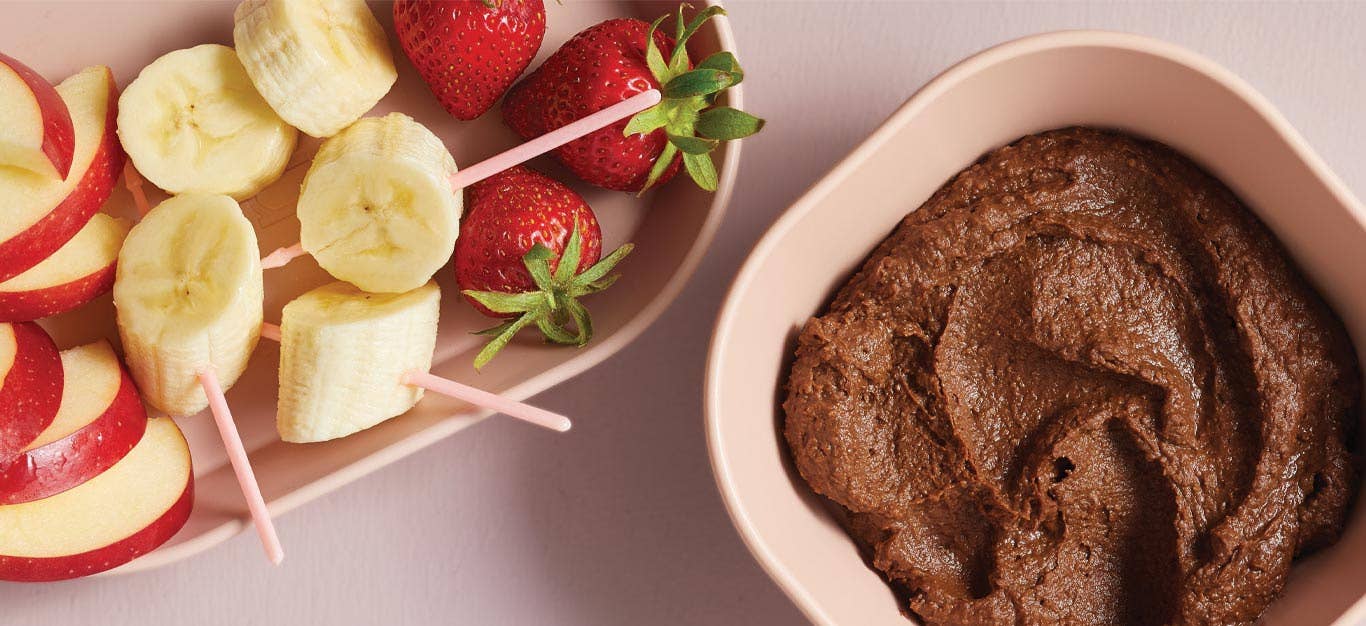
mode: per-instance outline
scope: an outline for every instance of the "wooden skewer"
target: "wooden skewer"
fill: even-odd
[[[284,557],[283,550],[236,426],[215,371],[212,367],[199,372],[198,378],[209,402],[209,406],[227,453],[228,459],[233,469],[266,554],[272,564],[279,565]]]
[[[659,103],[662,96],[658,90],[652,89],[631,97],[457,172],[450,179],[453,191],[458,191],[493,175],[641,112]],[[262,269],[282,267],[293,259],[306,254],[301,244],[296,244],[275,250],[262,259]]]
[[[400,382],[404,384],[418,387],[528,422],[532,424],[560,432],[571,430],[572,424],[568,417],[496,394],[482,390],[426,372],[414,370],[405,373]],[[277,342],[281,340],[280,326],[274,324],[263,323],[260,336]]]

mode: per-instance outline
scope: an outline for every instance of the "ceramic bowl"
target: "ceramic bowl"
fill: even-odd
[[[1133,35],[1087,31],[1038,35],[991,48],[958,64],[926,85],[788,210],[763,237],[737,277],[720,316],[711,345],[706,388],[707,431],[714,473],[734,523],[759,563],[813,621],[824,624],[899,625],[910,624],[886,583],[865,563],[851,540],[796,474],[782,445],[780,400],[796,333],[899,221],[951,177],[988,151],[1027,134],[1075,124],[1114,128],[1155,139],[1184,152],[1224,181],[1269,225],[1346,324],[1361,355],[1366,337],[1366,211],[1278,112],[1245,82],[1208,60],[1172,44]],[[1283,598],[1266,613],[1268,624],[1355,623],[1366,611],[1355,603],[1366,591],[1366,518],[1359,504],[1342,539],[1333,547],[1296,564]]]
[[[630,342],[661,314],[695,269],[723,216],[738,169],[739,145],[733,142],[715,154],[719,178],[719,191],[708,194],[682,178],[642,197],[585,186],[545,156],[530,165],[572,185],[593,206],[603,228],[606,250],[632,240],[637,250],[620,266],[621,280],[611,289],[585,301],[594,314],[595,338],[585,349],[556,348],[527,337],[515,342],[480,374],[473,371],[471,363],[483,340],[469,333],[490,324],[460,300],[448,266],[436,275],[444,293],[434,373],[522,400],[590,368]],[[477,422],[488,413],[430,393],[409,413],[345,439],[306,445],[281,443],[274,427],[278,347],[263,340],[242,379],[227,394],[271,513],[278,516]],[[0,25],[0,47],[50,79],[60,79],[88,65],[105,64],[114,70],[119,86],[126,86],[146,64],[166,52],[203,43],[232,44],[232,15],[236,2],[115,2],[68,4],[31,3],[6,6]],[[164,547],[113,572],[129,572],[160,566],[210,548],[250,527],[248,514],[208,413],[178,420],[190,440],[196,477],[197,506],[185,528]],[[394,39],[390,3],[372,3],[372,8],[388,33],[400,79],[371,116],[399,109],[425,124],[446,142],[459,164],[468,165],[520,143],[495,110],[470,123],[454,120],[441,109]],[[293,210],[299,187],[318,142],[301,137],[301,144],[283,178],[242,205],[257,231],[263,253],[297,241],[299,226]],[[546,2],[548,30],[533,69],[579,30],[613,17],[635,17],[650,21],[677,8],[677,2],[606,1],[578,3]],[[106,296],[78,312],[43,321],[64,348],[104,337],[115,339],[112,306]],[[265,319],[278,322],[280,307],[298,294],[330,280],[311,259],[302,259],[267,274]],[[696,59],[721,49],[736,50],[726,17],[710,20],[690,42]],[[110,201],[105,211],[127,213],[130,199],[121,189]],[[734,87],[724,96],[731,106],[741,107],[742,87]],[[88,46],[71,47],[73,41],[91,42]]]

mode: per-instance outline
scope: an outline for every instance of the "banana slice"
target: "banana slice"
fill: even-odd
[[[245,0],[234,12],[234,41],[239,55],[257,89],[283,119],[313,137],[330,137],[365,114],[389,91],[397,75],[384,31],[363,0]]]
[[[117,323],[131,373],[148,402],[168,415],[181,416],[196,413],[208,405],[196,375],[207,367],[214,368],[225,390],[239,378],[258,340],[263,314],[263,283],[256,234],[236,202],[224,195],[190,194],[170,198],[151,210],[129,233],[119,256],[113,297],[117,312]]]
[[[165,191],[175,194],[195,192],[225,194],[240,200],[252,196],[280,177],[295,147],[298,131],[284,122],[258,94],[233,50],[223,45],[207,44],[168,53],[146,66],[119,99],[118,134],[125,149],[142,175]]]
[[[449,179],[456,171],[455,162],[440,140],[423,126],[404,114],[392,113],[384,117],[363,119],[322,144],[303,182],[297,206],[303,248],[331,275],[372,293],[401,293],[421,286],[450,259],[457,236],[463,202],[462,195],[451,191]]]
[[[290,442],[317,442],[346,436],[408,411],[422,396],[422,388],[402,384],[401,377],[413,368],[425,372],[430,367],[437,333],[440,291],[434,281],[402,294],[369,294],[339,281],[307,292],[286,305],[282,311],[280,381],[277,427],[282,440]]]

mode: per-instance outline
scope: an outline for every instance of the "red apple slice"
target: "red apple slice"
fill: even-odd
[[[75,134],[72,120],[67,106],[50,83],[27,66],[0,52],[0,166],[7,166],[25,170],[54,181],[60,181],[68,176],[74,156]]]
[[[42,499],[78,486],[111,467],[121,459],[138,443],[146,428],[147,416],[134,382],[108,343],[104,340],[64,351],[60,354],[65,379],[73,382],[64,387],[59,411],[50,425],[24,451],[9,459],[0,458],[0,505],[15,504]]]
[[[56,89],[69,109],[75,130],[75,154],[69,175],[62,181],[46,180],[12,168],[0,168],[0,228],[0,280],[6,280],[41,262],[74,236],[108,198],[122,170],[125,157],[116,135],[117,91],[111,72],[107,67],[97,66],[82,71],[59,84]]]
[[[118,253],[131,226],[128,221],[97,213],[78,233],[51,256],[17,276],[0,283],[0,322],[29,321],[69,311],[108,291],[113,285]]]
[[[0,507],[0,580],[35,582],[69,579],[90,575],[122,565],[152,550],[169,540],[185,524],[193,504],[193,477],[189,447],[178,427],[170,418],[149,419],[143,438],[125,457],[108,470],[77,487],[51,497],[26,503]]]
[[[45,430],[54,419],[60,405],[63,386],[62,364],[56,345],[42,328],[32,323],[0,324],[0,458],[8,458],[27,446]]]

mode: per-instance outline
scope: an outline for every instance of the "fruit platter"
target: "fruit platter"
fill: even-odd
[[[250,0],[175,4],[103,3],[73,7],[8,6],[0,23],[0,417],[0,580],[35,582],[152,568],[201,552],[255,526],[271,562],[280,563],[290,538],[276,535],[271,519],[496,413],[563,433],[572,421],[522,401],[593,366],[635,338],[675,297],[709,245],[736,180],[740,139],[760,131],[762,120],[741,110],[741,71],[721,6],[647,2],[563,3],[522,0],[367,3],[356,0]],[[53,34],[88,45],[54,47]],[[567,436],[528,427],[528,436]]]

